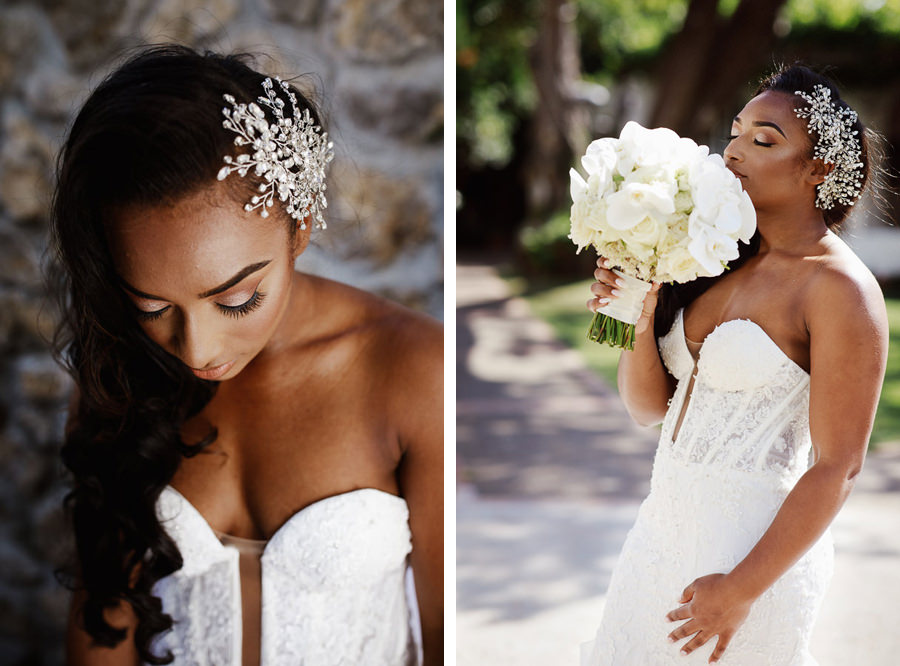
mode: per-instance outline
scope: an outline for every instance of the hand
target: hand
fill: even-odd
[[[683,592],[680,601],[683,605],[669,613],[666,618],[670,621],[687,620],[668,635],[671,641],[677,641],[690,636],[694,637],[682,647],[682,654],[688,654],[704,644],[714,636],[719,636],[709,660],[709,664],[719,660],[739,627],[745,620],[750,610],[753,600],[739,594],[729,587],[726,574],[711,574],[694,580]]]
[[[599,257],[596,263],[598,268],[593,272],[596,282],[591,285],[591,291],[595,297],[587,301],[587,308],[593,312],[604,306],[609,304],[610,300],[618,296],[617,287],[624,286],[619,278],[612,270],[608,260],[603,257]],[[657,302],[660,283],[653,282],[650,290],[644,298],[641,315],[635,326],[635,333],[640,334],[652,324]]]

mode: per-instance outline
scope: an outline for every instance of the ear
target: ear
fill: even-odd
[[[826,163],[821,159],[813,159],[808,168],[806,174],[806,182],[807,182],[813,185],[818,185],[824,182],[825,178],[833,169],[835,165]]]
[[[292,260],[296,260],[299,255],[303,253],[307,247],[310,239],[312,223],[312,216],[308,215],[301,221],[294,220],[296,228],[291,248]],[[300,227],[305,226],[305,228]]]

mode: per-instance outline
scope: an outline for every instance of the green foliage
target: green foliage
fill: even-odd
[[[576,254],[577,247],[568,236],[571,228],[569,209],[565,209],[557,213],[544,223],[538,226],[523,227],[520,231],[518,239],[522,262],[530,275],[552,275],[558,277],[577,277],[591,274],[597,257],[596,253],[590,248],[583,250],[580,254]]]
[[[568,210],[556,214],[543,224],[535,227],[525,227],[520,231],[519,238],[520,245],[529,263],[535,268],[541,271],[553,272],[560,256],[574,255],[576,249],[569,237],[571,224]]]
[[[588,366],[615,388],[617,367],[620,350],[588,340],[586,334],[590,326],[593,315],[586,307],[586,303],[591,297],[590,287],[594,280],[587,279],[568,284],[558,285],[524,294],[532,310],[536,315],[550,324],[559,338],[566,344],[580,353]]]
[[[864,26],[878,33],[889,35],[900,35],[900,0],[788,0],[782,15],[792,28],[819,30],[823,29],[840,32],[850,32]]]
[[[688,4],[685,0],[578,0],[576,26],[579,38],[583,69],[601,82],[610,81],[625,70],[644,65],[653,60],[666,40],[681,28]]]
[[[470,165],[502,167],[508,164],[515,150],[513,136],[534,109],[536,93],[528,60],[529,50],[535,42],[542,3],[537,0],[524,0],[515,3],[502,0],[458,0],[457,5],[457,139]],[[575,0],[576,24],[585,76],[600,82],[609,81],[626,69],[651,60],[656,56],[665,39],[680,28],[687,5],[686,0]]]
[[[510,161],[513,151],[512,138],[519,125],[535,106],[535,91],[528,62],[528,50],[535,41],[539,2],[532,0],[512,3],[501,0],[458,0],[457,7],[457,139],[466,151],[469,162],[476,166],[486,165],[502,167]]]
[[[542,2],[538,0],[457,0],[457,140],[461,158],[473,167],[491,166],[501,168],[509,164],[516,150],[515,137],[534,109],[536,94],[528,61],[529,50],[536,40]],[[573,0],[576,12],[575,25],[579,39],[583,78],[611,86],[626,72],[652,68],[668,40],[681,28],[690,0]],[[788,0],[781,13],[781,23],[788,41],[795,35],[816,34],[828,43],[834,43],[835,33],[849,37],[862,31],[887,38],[900,35],[900,0]],[[742,0],[720,0],[718,8],[720,16],[729,17]]]

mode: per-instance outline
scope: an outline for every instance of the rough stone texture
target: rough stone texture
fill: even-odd
[[[299,25],[304,25],[315,21],[318,15],[320,3],[319,0],[260,0],[260,4],[268,13],[271,19],[277,21],[282,21]]]
[[[442,3],[435,0],[67,0],[16,0],[0,4],[0,664],[62,665],[68,595],[52,574],[69,551],[69,536],[61,510],[66,478],[59,454],[71,382],[48,353],[55,322],[41,278],[56,153],[75,114],[92,89],[137,47],[152,42],[181,41],[197,48],[258,53],[257,68],[292,80],[321,106],[337,151],[329,185],[329,229],[314,235],[311,247],[298,259],[297,268],[362,287],[440,317],[443,305],[443,155],[441,147],[443,123]]]
[[[387,76],[380,77],[367,73],[357,76],[347,73],[338,81],[339,92],[344,102],[348,117],[357,127],[402,141],[415,143],[426,142],[440,143],[442,139],[443,119],[443,92],[441,84],[440,62],[433,61],[404,68]]]
[[[149,14],[141,27],[140,32],[145,42],[172,42],[195,43],[212,36],[227,25],[236,15],[240,8],[240,0],[161,0],[156,6],[155,11]]]
[[[336,170],[336,177],[344,183],[340,191],[339,214],[344,223],[356,228],[356,242],[345,250],[345,258],[350,259],[361,255],[368,255],[380,266],[389,265],[408,248],[430,240],[432,232],[428,207],[419,193],[422,188],[412,179],[397,179],[371,169],[353,169],[345,165],[342,169]]]
[[[443,35],[442,7],[438,3],[419,0],[383,0],[377,3],[366,0],[335,0],[331,3],[330,14],[333,18],[333,35],[338,46],[349,58],[362,62],[382,63],[401,60],[425,50],[440,48]]]

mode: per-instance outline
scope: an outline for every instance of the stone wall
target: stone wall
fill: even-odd
[[[36,0],[0,4],[0,664],[62,664],[62,644],[68,598],[51,573],[62,552],[60,504],[65,490],[58,452],[70,382],[49,357],[47,342],[55,322],[44,301],[40,269],[47,236],[47,212],[53,185],[53,161],[71,119],[89,92],[136,45],[175,41],[220,51],[248,51],[265,55],[256,63],[268,73],[288,77],[309,72],[322,102],[337,153],[329,186],[329,229],[313,237],[313,246],[299,258],[297,267],[375,291],[440,317],[442,310],[443,8],[441,0]]]

